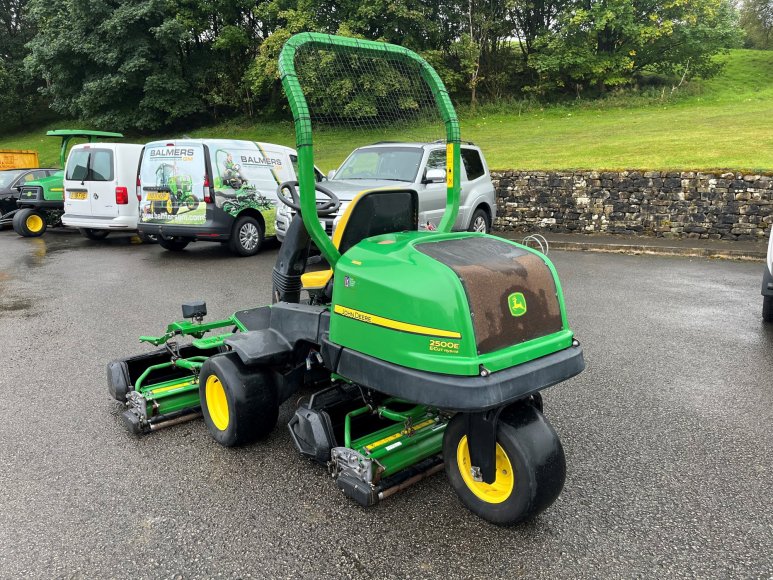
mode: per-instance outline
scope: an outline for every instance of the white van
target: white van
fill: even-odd
[[[112,231],[137,231],[138,201],[135,194],[138,168],[143,146],[136,144],[114,143],[91,143],[75,145],[70,152],[65,167],[64,190],[64,214],[61,219],[65,226],[78,228],[82,234],[91,239],[102,239]]]

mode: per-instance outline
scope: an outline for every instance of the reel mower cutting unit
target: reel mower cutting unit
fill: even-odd
[[[211,435],[224,446],[249,444],[267,435],[276,426],[279,405],[302,389],[306,391],[287,427],[299,452],[328,467],[341,491],[366,507],[442,469],[464,505],[481,517],[496,524],[512,524],[533,516],[554,502],[564,483],[565,459],[558,436],[543,415],[540,391],[580,373],[584,367],[583,352],[568,326],[560,283],[553,264],[543,254],[521,245],[482,233],[450,232],[459,211],[460,135],[458,120],[444,86],[435,71],[416,54],[399,46],[306,32],[289,39],[280,55],[280,72],[295,120],[299,181],[281,184],[278,199],[296,211],[273,270],[273,304],[239,311],[227,319],[204,323],[204,303],[184,305],[184,321],[170,324],[165,335],[140,339],[163,348],[145,355],[114,361],[107,367],[111,395],[128,406],[123,416],[132,432],[148,431],[202,414]],[[404,188],[364,190],[343,210],[332,240],[323,231],[319,218],[336,213],[342,205],[334,193],[315,182],[312,122],[331,123],[337,120],[350,126],[374,128],[379,120],[404,133],[407,127],[439,127],[447,143],[447,203],[437,231],[418,231],[418,193]],[[365,78],[386,82],[386,90],[347,95],[359,108],[347,107],[341,94],[333,105],[323,88],[319,68],[352,74],[351,85]],[[311,246],[318,248],[329,268],[306,272]],[[186,335],[193,339],[183,347],[176,342]]]

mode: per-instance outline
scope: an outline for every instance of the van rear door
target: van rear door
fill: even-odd
[[[157,143],[145,145],[140,170],[141,197],[139,210],[141,223],[173,224],[177,226],[195,226],[203,224],[206,220],[206,205],[204,201],[206,172],[204,148],[201,143],[186,143],[181,145]]]
[[[116,184],[115,158],[114,151],[109,148],[95,148],[91,150],[89,169],[89,178],[86,182],[91,200],[91,215],[103,217],[118,217],[118,210]],[[125,198],[125,191],[121,193]]]
[[[90,150],[76,147],[72,149],[66,163],[65,179],[64,184],[65,193],[64,198],[64,206],[65,212],[72,215],[91,216],[91,200],[88,190],[87,182],[89,170]]]

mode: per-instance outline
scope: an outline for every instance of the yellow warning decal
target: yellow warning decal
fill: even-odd
[[[447,143],[446,160],[446,184],[448,188],[453,187],[454,181],[454,169],[455,171],[454,162],[453,147],[453,143]]]
[[[458,332],[438,329],[397,321],[339,305],[335,305],[334,310],[335,313],[358,321],[391,329],[421,335],[460,339],[462,335]]]
[[[404,435],[408,434],[408,430],[403,430],[403,431],[393,434],[370,444],[364,447],[366,450],[371,451],[376,448],[384,445],[402,437]],[[416,431],[435,423],[435,419],[428,419],[412,427],[412,431]]]

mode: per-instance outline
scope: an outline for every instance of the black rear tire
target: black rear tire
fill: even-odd
[[[181,251],[185,249],[191,241],[190,239],[177,237],[173,237],[171,238],[163,238],[159,239],[158,244],[163,248],[170,251]]]
[[[45,214],[34,209],[29,208],[25,208],[19,210],[13,217],[12,227],[16,233],[24,237],[39,237],[46,231],[47,223]]]
[[[242,257],[253,256],[259,252],[264,240],[264,230],[262,224],[254,217],[247,215],[242,215],[236,219],[231,232],[231,236],[229,242],[229,248],[235,254]]]
[[[142,243],[151,244],[158,243],[159,240],[157,236],[152,234],[148,234],[144,232],[138,231],[137,234],[138,238],[140,239]]]
[[[762,317],[765,322],[773,322],[773,296],[763,296],[763,302]]]
[[[228,447],[245,445],[267,436],[275,427],[278,417],[278,405],[275,387],[269,373],[260,369],[246,367],[235,352],[228,352],[211,357],[203,364],[199,377],[199,392],[203,417],[211,436],[220,444]]]
[[[109,235],[110,231],[108,230],[103,230],[87,228],[79,228],[79,232],[86,237],[91,240],[97,241],[105,239]]]
[[[471,476],[462,475],[462,470],[469,471],[469,454],[466,440],[467,421],[465,415],[460,413],[453,417],[444,433],[443,450],[446,472],[452,486],[464,505],[481,518],[497,525],[512,525],[533,517],[551,505],[562,491],[565,475],[565,456],[558,436],[544,417],[533,405],[524,403],[505,410],[499,420],[497,435],[497,478],[492,485],[473,481]]]

